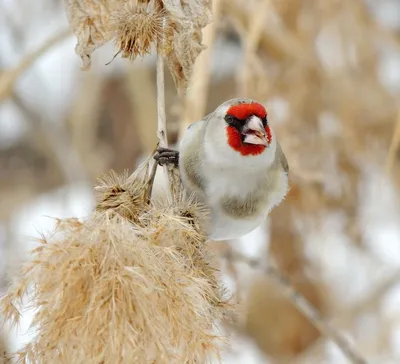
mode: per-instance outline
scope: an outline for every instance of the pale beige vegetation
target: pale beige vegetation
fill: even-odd
[[[116,63],[121,57],[133,60],[155,48],[165,58],[172,77],[165,75],[166,114],[169,142],[174,143],[189,123],[212,110],[223,101],[231,97],[250,96],[265,103],[290,165],[291,189],[286,201],[270,215],[264,252],[255,261],[235,252],[235,242],[214,246],[205,244],[205,238],[192,221],[202,211],[175,197],[175,205],[171,206],[171,197],[147,204],[147,187],[137,185],[143,180],[123,175],[102,183],[96,211],[85,221],[71,220],[59,221],[56,235],[45,238],[25,270],[20,285],[6,297],[6,311],[15,319],[19,316],[13,304],[32,281],[38,284],[33,300],[41,309],[36,317],[41,338],[19,351],[20,358],[36,358],[40,363],[59,362],[84,362],[125,363],[128,356],[138,362],[203,363],[207,354],[218,354],[221,337],[214,337],[215,323],[232,308],[225,300],[218,276],[210,266],[212,256],[218,253],[229,268],[226,273],[236,280],[240,289],[237,296],[245,303],[235,326],[226,327],[254,341],[272,363],[328,363],[323,344],[330,339],[339,344],[350,362],[390,363],[399,361],[392,340],[398,325],[398,312],[391,316],[382,311],[383,303],[400,280],[394,265],[391,273],[378,280],[373,276],[386,265],[367,242],[365,221],[359,217],[366,198],[361,188],[369,168],[390,179],[397,190],[400,184],[398,153],[400,138],[399,88],[392,90],[381,81],[380,72],[382,48],[400,53],[400,32],[378,22],[364,0],[264,0],[181,1],[179,8],[172,8],[169,1],[69,1],[65,2],[73,30],[78,40],[77,51],[86,69],[99,54],[95,50],[108,42],[115,46]],[[126,69],[122,76],[88,73],[81,79],[67,114],[58,121],[68,127],[71,142],[69,146],[77,155],[77,166],[86,172],[80,175],[91,183],[112,168],[121,173],[126,168],[132,168],[143,154],[147,159],[155,148],[157,105],[163,107],[155,83],[155,67],[146,64]],[[41,143],[49,136],[39,117],[14,90],[15,83],[34,61],[68,33],[57,34],[12,69],[0,73],[0,100],[11,99],[28,121],[39,125],[34,133],[0,156],[0,163],[8,177],[0,182],[0,199],[7,202],[8,209],[0,212],[0,217],[7,221],[16,208],[37,195],[71,181],[72,172],[65,169],[62,155],[54,159],[57,143]],[[328,215],[335,213],[341,216],[340,232],[352,266],[363,265],[370,289],[355,302],[350,303],[339,296],[323,265],[324,241],[321,237]],[[243,56],[234,53],[236,69],[215,78],[211,68],[211,50],[216,51],[216,38],[223,44],[233,43],[240,48]],[[358,324],[368,316],[377,321],[372,339],[361,333]],[[255,274],[251,282],[243,280],[240,260],[263,274]],[[16,151],[30,164],[18,168],[9,162]],[[351,338],[352,346],[343,339],[342,330]],[[76,349],[77,338],[88,345]],[[95,345],[89,345],[95,336],[101,338]],[[61,335],[61,328],[66,328],[69,335]],[[280,275],[290,278],[290,286]],[[216,20],[210,24],[212,11]],[[274,268],[262,271],[267,264]],[[124,325],[124,331],[113,330]],[[319,241],[310,238],[319,234]]]
[[[203,212],[192,201],[183,198],[172,204],[165,201],[148,204],[146,195],[148,175],[144,172],[145,163],[135,174],[118,177],[113,174],[105,178],[97,189],[99,196],[96,212],[84,222],[74,219],[61,220],[57,222],[55,234],[49,239],[43,237],[40,246],[32,251],[32,259],[23,269],[21,278],[3,299],[2,307],[8,321],[16,324],[20,318],[16,307],[33,283],[35,287],[29,302],[39,310],[34,317],[34,325],[37,325],[38,337],[15,354],[21,362],[34,363],[116,363],[139,362],[192,363],[207,362],[212,354],[218,354],[218,336],[214,331],[217,320],[221,319],[227,307],[222,289],[215,275],[215,270],[206,240],[196,225],[197,214]]]

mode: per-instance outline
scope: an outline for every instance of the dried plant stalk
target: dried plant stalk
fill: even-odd
[[[160,147],[168,147],[168,143],[166,123],[165,100],[165,91],[164,68],[164,62],[162,54],[158,53],[157,56],[157,107],[158,121],[157,134]],[[181,193],[181,183],[180,179],[179,172],[173,165],[164,165],[163,169],[168,179],[170,194],[172,201],[176,200]]]
[[[18,323],[20,316],[18,307],[25,295],[29,298],[30,305],[37,309],[32,325],[37,329],[37,337],[15,354],[21,362],[42,363],[125,363],[129,362],[148,363],[205,363],[214,355],[218,355],[218,346],[219,337],[216,331],[216,324],[228,307],[217,279],[214,264],[205,243],[206,238],[199,229],[198,220],[205,212],[191,201],[183,197],[172,206],[167,200],[149,203],[144,199],[148,178],[148,161],[133,176],[112,174],[103,179],[97,189],[99,200],[96,211],[85,222],[74,219],[59,220],[54,235],[41,241],[41,245],[32,252],[34,258],[25,265],[20,279],[1,301],[1,309],[6,318],[14,323]]]
[[[201,29],[211,21],[211,0],[185,0],[178,2],[170,0],[65,0],[66,9],[69,21],[78,41],[75,52],[82,58],[84,69],[89,69],[91,61],[90,57],[94,50],[110,41],[114,41],[122,57],[133,60],[138,56],[142,56],[150,52],[152,46],[157,46],[158,51],[165,56],[177,88],[182,91],[186,86],[192,71],[193,65],[199,53],[203,50]]]
[[[25,56],[15,68],[11,70],[4,72],[0,74],[0,101],[4,100],[4,99],[10,95],[18,78],[42,55],[48,51],[52,47],[61,41],[65,40],[69,36],[71,35],[71,31],[68,29],[56,34],[52,36],[47,40],[37,49],[31,53]]]
[[[267,276],[271,278],[280,286],[282,294],[286,296],[299,311],[313,323],[318,330],[337,345],[348,359],[355,364],[367,364],[367,360],[351,346],[345,338],[320,316],[314,307],[309,303],[305,297],[295,290],[287,278],[281,274],[278,270],[270,266],[264,269],[262,263],[255,259],[249,258],[237,252],[231,252],[228,257],[233,260],[243,262],[254,268],[259,268],[264,270]]]
[[[164,69],[164,62],[163,57],[159,52],[157,55],[157,115],[158,125],[157,132],[159,143],[161,147],[168,147],[168,143],[166,123],[165,102],[165,92]]]

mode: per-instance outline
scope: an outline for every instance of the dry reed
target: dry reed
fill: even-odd
[[[41,245],[32,251],[32,259],[26,263],[18,280],[1,300],[1,310],[6,320],[14,324],[19,323],[24,297],[35,310],[32,326],[36,331],[34,339],[14,354],[20,363],[124,363],[132,361],[142,363],[204,363],[219,357],[219,343],[224,340],[218,330],[218,325],[229,305],[219,282],[217,270],[200,225],[207,211],[181,192],[178,185],[170,197],[157,202],[151,199],[151,189],[157,167],[151,156],[132,174],[118,175],[112,172],[101,180],[97,188],[98,202],[94,213],[82,222],[75,218],[57,221],[54,235],[40,239]],[[158,138],[161,145],[167,146],[164,89],[163,54],[172,62],[178,88],[186,83],[194,60],[201,49],[199,32],[208,21],[208,1],[182,2],[181,9],[167,2],[155,1],[107,2],[85,1],[66,1],[69,18],[78,38],[77,53],[81,55],[85,66],[89,66],[91,52],[111,37],[115,40],[123,56],[133,59],[148,52],[152,43],[156,43],[158,52],[157,73]],[[172,183],[180,185],[176,178]]]
[[[102,180],[97,189],[98,201],[96,212],[84,222],[76,219],[57,220],[54,236],[42,238],[40,246],[32,251],[32,259],[26,263],[19,280],[1,301],[2,311],[8,321],[17,324],[20,318],[20,306],[25,295],[29,300],[29,306],[36,309],[32,325],[37,331],[35,338],[15,354],[21,363],[124,363],[131,361],[142,363],[192,363],[207,362],[213,356],[218,356],[218,343],[220,338],[217,328],[227,306],[208,247],[197,221],[206,211],[184,196],[173,204],[169,200],[148,202],[145,197],[148,180],[148,160],[132,175],[117,176],[114,172]]]

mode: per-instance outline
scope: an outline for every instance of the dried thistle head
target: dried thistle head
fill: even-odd
[[[172,0],[65,0],[65,4],[69,22],[78,40],[76,51],[81,57],[85,68],[90,68],[90,54],[97,48],[112,40],[113,40],[122,56],[131,60],[150,52],[152,46],[156,46],[158,51],[162,53],[166,58],[175,83],[178,89],[183,89],[187,84],[196,58],[204,48],[202,44],[202,30],[211,20],[211,0],[183,0],[179,2]]]
[[[113,25],[112,26],[114,32],[113,36],[117,47],[122,54],[122,57],[132,60],[139,56],[143,56],[151,52],[151,46],[163,44],[164,39],[170,38],[167,33],[171,33],[171,29],[165,20],[165,11],[155,2],[142,1],[136,4],[128,2],[118,10],[112,18]]]
[[[110,173],[99,180],[99,185],[95,188],[98,196],[98,202],[95,211],[107,213],[111,215],[117,215],[135,223],[139,223],[139,217],[148,207],[146,199],[146,191],[147,185],[144,177],[130,178],[127,172],[121,175],[116,174],[113,170]]]
[[[143,169],[130,177],[113,175],[111,181],[101,185],[98,191],[105,194],[92,216],[82,223],[76,219],[58,220],[54,236],[42,240],[42,244],[32,252],[33,256],[22,271],[22,277],[1,301],[1,309],[8,319],[19,320],[19,303],[23,296],[28,296],[30,304],[37,309],[32,324],[37,330],[37,336],[16,354],[20,362],[45,363],[69,363],[76,362],[114,364],[130,362],[151,363],[205,363],[219,352],[218,345],[221,338],[218,334],[216,325],[228,307],[204,235],[194,221],[203,215],[204,211],[189,199],[183,198],[172,205],[165,201],[155,202],[140,210],[143,204],[138,204],[135,213],[138,219],[138,224],[125,209],[118,203],[126,191],[140,191],[148,171]],[[109,190],[111,185],[121,187],[111,199]],[[32,292],[28,292],[28,287],[32,287]]]

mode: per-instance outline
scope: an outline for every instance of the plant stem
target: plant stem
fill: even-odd
[[[1,74],[0,79],[0,102],[6,98],[11,94],[15,84],[23,73],[40,57],[44,54],[51,48],[55,45],[64,40],[72,34],[71,30],[69,28],[61,31],[52,36],[43,43],[39,48],[32,52],[28,54],[19,62],[15,68],[6,71]]]
[[[157,134],[160,147],[168,148],[168,144],[166,123],[165,102],[165,92],[164,69],[164,60],[161,52],[157,52],[157,107],[158,121]],[[173,166],[165,165],[163,167],[164,173],[167,179],[168,186],[169,196],[172,202],[177,199],[177,191],[179,191],[179,186],[175,186],[177,180],[174,175]]]
[[[164,60],[162,55],[159,51],[157,54],[157,113],[158,123],[157,134],[159,142],[159,146],[166,148],[168,147],[167,135],[166,126],[165,101],[165,95],[164,72]]]
[[[282,289],[282,293],[320,332],[335,343],[341,350],[344,355],[352,362],[356,364],[367,364],[367,360],[359,353],[355,351],[355,350],[344,336],[323,319],[313,305],[300,293],[296,290],[285,276],[275,268],[270,266],[266,267],[259,261],[248,257],[238,252],[232,252],[225,257],[229,260],[243,262],[251,266],[250,267],[263,270],[265,274],[278,284]]]

